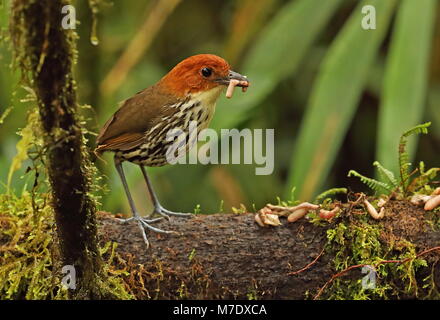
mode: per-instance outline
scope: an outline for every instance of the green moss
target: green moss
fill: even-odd
[[[51,194],[48,185],[44,156],[45,150],[41,126],[37,109],[29,112],[27,126],[20,131],[21,140],[18,144],[19,148],[18,153],[11,166],[10,173],[11,178],[25,160],[30,159],[31,163],[24,177],[31,186],[25,188],[19,196],[12,190],[8,188],[4,194],[0,194],[0,299],[68,299],[67,290],[61,284],[61,280],[64,275],[59,272],[63,267],[59,265],[60,257],[53,209],[51,205]],[[114,267],[116,243],[108,243],[99,251],[107,257],[103,264],[103,277],[98,278],[96,286],[104,292],[111,292],[114,297],[120,299],[129,299],[134,298],[127,291],[122,278],[125,272]],[[98,175],[96,169],[90,162],[86,162],[89,180]],[[90,197],[96,204],[99,200],[95,195],[96,187]]]
[[[327,251],[335,255],[334,264],[335,274],[345,270],[352,266],[360,266],[345,274],[336,278],[320,297],[322,299],[350,299],[355,300],[388,299],[405,296],[423,299],[434,299],[439,297],[433,278],[433,269],[425,278],[417,280],[417,271],[428,266],[427,261],[421,257],[417,257],[416,246],[408,240],[391,236],[389,241],[385,240],[389,231],[384,229],[383,224],[373,223],[368,215],[351,216],[350,221],[346,219],[337,223],[327,231]],[[375,268],[375,288],[365,288],[362,283],[370,269],[366,268],[362,274],[362,265],[368,265]],[[404,261],[402,264],[390,261]]]
[[[247,299],[250,300],[259,300],[258,297],[258,291],[254,288],[252,288],[247,294]]]
[[[67,292],[59,286],[53,284],[60,283],[60,279],[52,271],[53,254],[57,254],[52,251],[53,245],[52,235],[54,222],[52,208],[44,204],[50,200],[45,196],[33,201],[31,194],[25,190],[21,197],[10,195],[0,195],[0,220],[1,226],[0,241],[0,298],[5,299],[67,299]],[[38,206],[39,210],[33,211],[32,206],[33,202]]]
[[[53,270],[62,270],[57,265],[59,257],[53,210],[50,205],[50,196],[46,193],[38,193],[36,198],[31,192],[25,191],[19,197],[12,194],[0,194],[0,299],[68,299],[67,290],[61,284],[63,275]],[[118,299],[129,299],[133,298],[126,290],[122,277],[126,273],[122,270],[114,269],[114,251],[116,247],[116,243],[109,243],[100,251],[109,255],[104,264],[103,271],[107,279],[98,283],[101,288],[113,293]]]

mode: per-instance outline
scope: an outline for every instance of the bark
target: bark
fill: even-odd
[[[100,298],[106,295],[98,288],[97,279],[101,272],[101,259],[97,245],[95,214],[95,206],[89,195],[91,185],[85,167],[89,162],[87,154],[83,149],[83,136],[76,115],[77,109],[76,92],[72,72],[75,48],[75,35],[73,31],[63,29],[61,23],[63,17],[62,8],[69,1],[55,0],[13,0],[10,29],[13,40],[16,60],[28,85],[33,88],[37,96],[46,152],[45,159],[52,195],[52,204],[55,215],[63,265],[74,265],[76,272],[76,290],[69,290],[71,297],[77,299]]]
[[[288,224],[282,218],[283,226],[262,228],[255,223],[253,214],[234,215],[228,214],[198,215],[188,219],[172,218],[171,222],[160,222],[157,227],[181,232],[181,235],[165,235],[149,234],[151,249],[146,249],[137,226],[131,224],[123,225],[108,214],[100,214],[100,233],[103,241],[114,241],[118,243],[117,251],[128,263],[122,265],[131,273],[125,280],[137,298],[142,299],[156,298],[161,299],[247,299],[251,298],[266,299],[309,299],[314,297],[322,286],[337,272],[334,266],[336,249],[328,248],[318,260],[307,269],[295,275],[288,274],[300,270],[314,261],[322,251],[327,241],[326,230],[342,222],[349,224],[353,217],[345,210],[342,216],[331,223],[317,226],[304,219]],[[372,219],[370,224],[381,224],[386,231],[381,236],[381,241],[385,246],[389,239],[405,239],[412,242],[418,251],[440,245],[440,232],[431,226],[424,210],[407,203],[395,202],[388,210],[387,216],[378,222]],[[440,251],[435,251],[423,257],[428,260],[428,267],[419,269],[417,275],[418,286],[422,289],[422,280],[432,272],[436,291],[440,286],[440,268],[437,262],[440,256]],[[389,279],[381,279],[381,284],[388,283],[403,293],[405,284],[395,275]],[[351,279],[357,281],[365,276],[359,267],[344,275],[343,279]],[[420,288],[417,295],[411,293],[388,296],[390,298],[414,298],[424,296]],[[326,290],[321,297],[326,298]]]

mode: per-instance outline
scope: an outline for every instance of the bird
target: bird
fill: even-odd
[[[214,114],[217,100],[224,89],[228,86],[227,97],[231,97],[231,88],[238,85],[244,91],[249,85],[248,78],[232,70],[229,64],[225,59],[213,54],[197,54],[181,61],[156,83],[122,102],[117,110],[104,125],[97,136],[95,153],[98,157],[105,152],[114,152],[114,164],[124,188],[131,209],[132,217],[120,220],[124,222],[135,221],[140,228],[144,242],[149,248],[149,242],[145,230],[167,234],[176,232],[163,230],[153,226],[153,223],[163,219],[170,219],[170,216],[183,217],[191,217],[190,213],[175,212],[165,209],[161,204],[153,188],[145,167],[158,167],[168,164],[166,153],[172,142],[167,139],[167,132],[174,129],[187,131],[190,122],[196,121],[198,131],[207,128]],[[152,213],[147,218],[140,215],[135,205],[128,186],[123,168],[123,162],[129,162],[139,166],[146,184],[147,189],[154,208]],[[185,151],[190,150],[191,144],[186,138],[183,142]],[[159,215],[159,218],[150,218],[154,215]]]

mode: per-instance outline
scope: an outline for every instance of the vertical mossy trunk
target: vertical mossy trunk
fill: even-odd
[[[46,152],[45,156],[49,181],[51,186],[54,209],[61,249],[62,261],[65,265],[74,265],[76,273],[76,290],[68,290],[72,299],[97,299],[109,296],[102,289],[102,263],[97,244],[97,230],[95,220],[95,206],[90,196],[90,175],[86,169],[90,160],[84,149],[84,138],[76,114],[77,110],[76,91],[72,70],[75,58],[75,31],[62,29],[62,7],[70,3],[66,0],[14,0],[12,4],[10,31],[14,46],[15,60],[22,72],[24,82],[34,89],[37,96]]]

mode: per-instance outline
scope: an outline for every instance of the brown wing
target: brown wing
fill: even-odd
[[[128,150],[136,147],[142,144],[145,140],[145,134],[136,133],[130,134],[126,133],[121,135],[117,137],[106,140],[103,144],[98,145],[95,151],[99,153],[108,150]]]
[[[177,103],[176,98],[168,94],[161,92],[160,88],[153,86],[142,91],[121,103],[121,107],[118,110],[105,124],[98,135],[96,152],[102,152],[108,150],[127,150],[138,146],[145,142],[145,133],[157,123],[163,117],[175,112],[173,108],[168,107]]]

